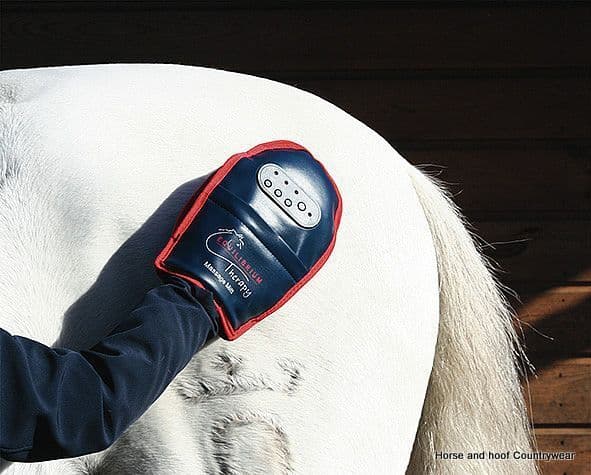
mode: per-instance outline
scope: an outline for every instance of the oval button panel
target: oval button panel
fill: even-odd
[[[318,224],[321,218],[321,210],[318,204],[278,165],[272,163],[268,163],[259,168],[257,176],[258,184],[267,196],[299,225],[305,228],[312,228]]]

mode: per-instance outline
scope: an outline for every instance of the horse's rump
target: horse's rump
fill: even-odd
[[[115,65],[11,71],[0,73],[0,239],[2,247],[0,284],[0,327],[44,342],[79,348],[92,344],[138,303],[143,293],[157,282],[152,263],[184,202],[202,179],[232,154],[258,143],[283,138],[303,144],[327,166],[342,191],[344,206],[341,228],[332,257],[315,278],[282,309],[235,342],[216,341],[201,351],[155,404],[109,451],[77,460],[37,465],[40,472],[145,473],[403,473],[408,463],[432,365],[438,322],[438,287],[435,254],[429,228],[403,159],[379,136],[346,113],[313,95],[265,79],[199,68],[157,65]],[[33,469],[15,464],[6,468],[6,474]]]

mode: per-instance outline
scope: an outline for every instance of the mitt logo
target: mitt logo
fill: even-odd
[[[205,245],[208,251],[228,264],[224,270],[236,282],[237,275],[235,271],[239,271],[240,273],[247,282],[262,283],[263,279],[241,252],[245,245],[243,234],[239,233],[233,228],[229,229],[219,228],[217,232],[211,234],[206,238]]]

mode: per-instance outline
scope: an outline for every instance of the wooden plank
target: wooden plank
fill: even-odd
[[[519,282],[553,283],[580,282],[591,282],[591,221],[567,221],[519,220],[517,221],[496,221],[475,223],[476,233],[491,245],[483,247],[483,251],[496,261],[503,271],[498,276],[506,283]]]
[[[250,9],[204,8],[193,2],[148,2],[143,6],[128,2],[117,7],[117,2],[44,2],[45,8],[34,7],[36,2],[11,2],[4,0],[2,4],[2,62],[5,68],[68,64],[135,61],[167,62],[210,66],[248,72],[303,71],[428,70],[459,70],[574,67],[589,68],[591,53],[588,47],[588,33],[591,29],[591,7],[583,4],[565,6],[553,5],[512,6],[478,5],[407,5],[395,7],[374,4],[371,8],[361,8],[349,4],[341,8],[292,4],[290,8]]]
[[[474,212],[511,211],[543,211],[591,210],[591,151],[564,148],[557,150],[542,150],[538,149],[520,150],[420,150],[400,151],[413,164],[434,164],[428,169],[442,180],[449,184],[448,188],[454,194],[456,203],[470,214]],[[515,177],[526,177],[527,182],[526,187],[523,180]]]
[[[531,398],[530,413],[535,424],[542,425],[563,425],[568,424],[591,425],[591,358],[570,358],[570,359],[554,361],[550,359],[545,361],[534,359],[532,363],[537,364],[538,377],[529,377],[529,394]],[[524,391],[527,402],[528,400],[528,388],[524,383]]]
[[[576,429],[568,428],[542,428],[535,431],[538,446],[538,450],[549,452],[576,452],[574,460],[555,461],[547,462],[540,462],[540,467],[543,475],[588,475],[591,471],[591,429],[587,428],[580,428]]]
[[[591,81],[584,78],[484,78],[480,79],[406,80],[309,80],[295,81],[296,85],[334,103],[370,126],[395,145],[398,141],[452,139],[512,139],[519,138],[542,139],[574,139],[591,137]]]
[[[559,286],[546,289],[531,290],[519,292],[522,303],[513,302],[514,307],[518,313],[519,324],[516,326],[530,357],[538,358],[533,354],[564,356],[573,354],[591,356],[591,286]]]

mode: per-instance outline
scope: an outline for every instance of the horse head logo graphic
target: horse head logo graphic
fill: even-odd
[[[217,232],[210,234],[206,239],[205,244],[208,251],[228,263],[226,271],[232,267],[234,267],[244,276],[247,281],[250,280],[248,275],[244,272],[240,265],[240,261],[243,257],[236,251],[243,249],[245,244],[243,234],[239,233],[233,228],[229,229],[223,228],[219,228]]]
[[[224,233],[232,236],[228,241],[229,244],[234,244],[238,249],[242,249],[244,245],[243,236],[243,234],[237,232],[234,228],[230,229],[227,229],[221,228],[217,230],[221,233]]]

